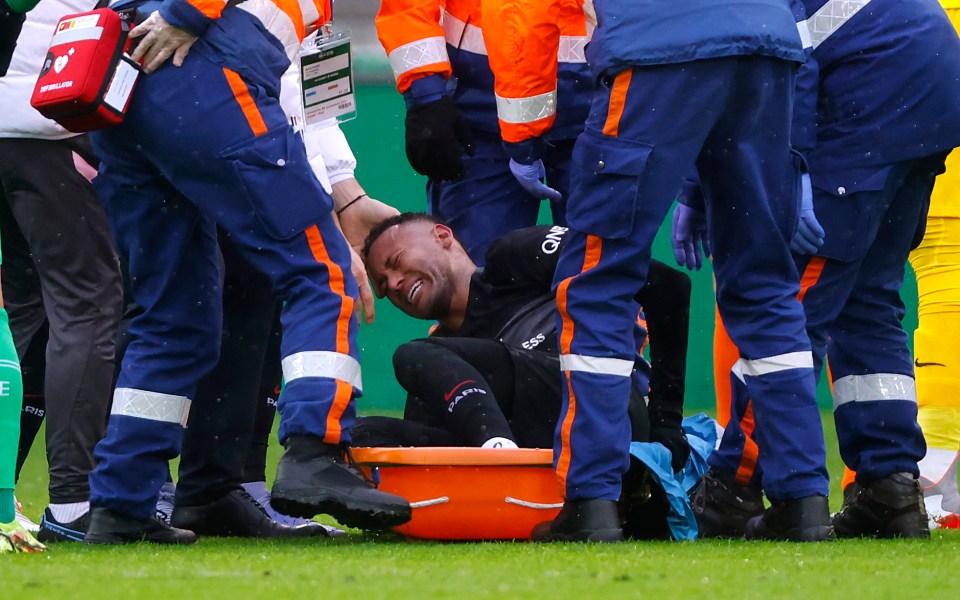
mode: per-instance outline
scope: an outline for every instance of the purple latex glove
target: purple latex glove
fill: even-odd
[[[705,255],[710,256],[712,252],[707,231],[706,214],[683,204],[677,204],[673,216],[671,236],[671,240],[676,261],[679,265],[684,266],[689,270],[699,270],[702,266],[701,246]]]
[[[538,159],[531,164],[522,164],[511,158],[509,165],[510,171],[524,189],[533,196],[538,199],[548,199],[554,201],[558,201],[562,199],[562,194],[558,191],[544,184],[543,180],[546,174],[542,160]]]
[[[815,214],[813,204],[812,184],[809,174],[801,174],[801,202],[798,228],[791,241],[790,248],[793,253],[800,255],[814,255],[824,243],[824,237],[825,233],[818,221]]]

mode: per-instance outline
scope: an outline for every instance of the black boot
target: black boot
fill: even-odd
[[[833,525],[838,537],[867,537],[890,538],[898,537],[915,538],[926,538],[930,536],[927,515],[919,482],[911,473],[898,473],[865,482],[858,482],[851,492],[846,494],[843,508],[833,517]]]
[[[102,507],[92,507],[89,527],[83,541],[89,544],[119,544],[141,542],[149,542],[161,544],[192,544],[196,542],[197,536],[191,531],[172,527],[154,516],[141,521],[124,516]]]
[[[534,527],[531,537],[534,541],[616,542],[624,539],[617,508],[617,502],[602,500],[573,500],[566,502],[555,520],[541,523]]]
[[[668,518],[670,510],[669,498],[663,488],[641,461],[631,455],[631,467],[623,477],[621,497],[618,504],[621,525],[625,538],[639,540],[663,539],[668,540],[673,538],[669,527]]]
[[[710,469],[701,479],[691,498],[691,502],[698,526],[698,538],[740,538],[745,535],[746,525],[749,520],[762,514],[764,510],[763,495],[758,486],[737,484],[734,477],[715,469]]]
[[[197,506],[187,506],[175,505],[170,524],[179,528],[191,530],[200,535],[227,537],[287,538],[321,536],[327,537],[327,531],[318,523],[308,524],[297,527],[292,527],[278,523],[270,518],[264,509],[243,489],[235,489],[228,492],[216,501]]]
[[[286,450],[279,463],[275,482],[271,494],[271,504],[277,511],[288,515],[308,518],[318,514],[329,514],[345,525],[367,530],[380,530],[403,524],[410,520],[412,512],[409,503],[401,497],[379,491],[351,464],[344,457],[344,451],[340,446],[323,443],[321,439],[310,436],[291,436],[287,441]]]
[[[833,539],[833,531],[830,520],[828,501],[826,496],[815,495],[802,498],[789,500],[776,500],[771,498],[771,507],[764,511],[762,515],[753,518],[746,524],[745,537],[751,540],[761,539],[806,542],[824,541]]]

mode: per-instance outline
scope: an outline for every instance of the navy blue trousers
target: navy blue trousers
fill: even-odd
[[[770,497],[786,499],[828,493],[823,434],[816,403],[812,358],[797,294],[800,280],[785,241],[796,227],[799,192],[797,165],[791,158],[789,135],[795,74],[793,64],[768,58],[742,57],[628,69],[605,81],[594,100],[584,134],[577,140],[567,217],[571,230],[555,276],[565,400],[555,442],[555,461],[562,491],[567,499],[618,499],[621,479],[629,464],[629,431],[625,417],[633,352],[632,322],[638,312],[634,298],[646,280],[652,242],[685,177],[697,170],[703,187],[715,261],[719,310],[741,352],[747,386],[754,400],[765,487]]]
[[[133,340],[123,360],[106,438],[97,447],[98,468],[91,474],[91,502],[139,519],[150,515],[169,460],[180,452],[182,432],[198,382],[216,364],[222,325],[221,271],[217,253],[216,224],[228,232],[237,249],[252,266],[268,276],[279,299],[285,302],[281,318],[284,329],[281,352],[287,385],[279,400],[281,442],[294,433],[319,436],[329,443],[349,441],[349,431],[355,419],[354,398],[361,388],[353,309],[358,289],[349,269],[351,254],[331,215],[332,201],[310,170],[302,140],[292,131],[273,91],[211,61],[204,52],[192,51],[180,69],[169,64],[140,80],[125,122],[120,127],[98,133],[94,139],[102,163],[96,184],[122,255],[129,263],[131,295],[144,311],[129,324]],[[266,38],[250,38],[250,52],[256,54]]]

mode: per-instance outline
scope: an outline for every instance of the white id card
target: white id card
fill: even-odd
[[[357,113],[350,43],[350,31],[330,32],[329,26],[325,26],[314,40],[306,42],[300,52],[300,62],[301,96],[304,112],[304,120],[307,125],[335,117],[340,122],[348,121],[356,117]]]

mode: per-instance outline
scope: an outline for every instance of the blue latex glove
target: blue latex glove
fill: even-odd
[[[543,180],[546,174],[542,160],[538,159],[534,162],[530,164],[524,164],[511,159],[509,165],[510,171],[524,189],[533,196],[538,199],[548,199],[554,201],[558,201],[562,199],[562,194],[558,191],[544,184]]]
[[[809,174],[801,174],[801,198],[799,222],[798,228],[793,237],[790,244],[791,251],[800,255],[810,255],[815,254],[823,244],[825,232],[819,223],[814,212],[812,186]]]
[[[690,270],[699,270],[702,266],[701,246],[705,255],[709,257],[712,253],[707,232],[706,213],[678,203],[673,215],[671,239],[675,257],[678,264]]]

